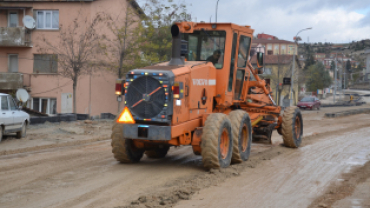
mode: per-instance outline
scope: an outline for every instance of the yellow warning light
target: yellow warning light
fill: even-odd
[[[128,107],[125,107],[121,115],[119,116],[118,123],[122,123],[135,124],[135,120],[133,119],[132,115],[129,110]]]

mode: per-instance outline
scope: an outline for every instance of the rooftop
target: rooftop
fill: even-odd
[[[284,40],[280,40],[276,39],[272,40],[264,39],[253,39],[253,43],[257,44],[262,43],[262,44],[265,43],[279,43],[292,44],[296,44],[295,42]]]

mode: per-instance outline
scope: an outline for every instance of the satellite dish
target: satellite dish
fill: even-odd
[[[34,29],[36,25],[36,23],[33,17],[32,17],[28,15],[27,15],[23,17],[22,21],[24,25],[27,29]]]
[[[19,101],[23,103],[27,102],[30,97],[28,93],[25,89],[19,88],[21,89],[18,89],[16,93],[16,97]]]

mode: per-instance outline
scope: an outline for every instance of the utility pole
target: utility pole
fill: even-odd
[[[293,56],[293,60],[291,76],[291,81],[290,98],[290,106],[293,106],[293,78],[295,66],[295,57],[296,51],[298,54],[298,34],[303,31],[312,29],[312,27],[308,28],[306,28],[299,31],[294,38],[295,40],[296,46],[294,47]]]
[[[335,76],[335,85],[333,98],[333,102],[335,105],[335,100],[337,85],[337,54],[336,52],[336,56],[335,69],[335,74],[334,72]]]
[[[216,7],[216,17],[215,18],[217,24],[217,16],[218,8],[218,4],[219,0],[217,0]]]

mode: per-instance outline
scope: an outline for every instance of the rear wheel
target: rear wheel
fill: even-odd
[[[169,148],[170,147],[167,146],[163,147],[158,147],[154,149],[144,151],[146,152],[144,153],[148,156],[147,157],[156,159],[159,158],[163,158],[167,155]]]
[[[145,150],[136,148],[133,142],[133,140],[124,138],[122,129],[124,124],[120,124],[116,123],[113,127],[113,131],[111,136],[112,140],[111,144],[112,146],[112,153],[114,154],[114,158],[119,161],[123,163],[132,163],[139,162],[143,155],[144,151]]]
[[[217,168],[224,168],[229,166],[231,162],[232,152],[232,142],[231,123],[226,114],[219,113],[215,113],[208,116],[204,126],[203,131],[201,142],[201,151],[202,159],[204,167],[208,169]]]
[[[232,128],[233,145],[232,156],[232,160],[231,158],[232,163],[240,163],[244,161],[248,160],[250,153],[252,136],[252,132],[251,121],[249,115],[245,111],[241,110],[236,110],[231,112],[228,116],[231,122]]]
[[[283,115],[282,124],[282,132],[284,143],[285,146],[293,148],[298,148],[300,145],[302,141],[303,129],[303,123],[302,116],[300,110],[296,107],[290,107],[286,108]]]

